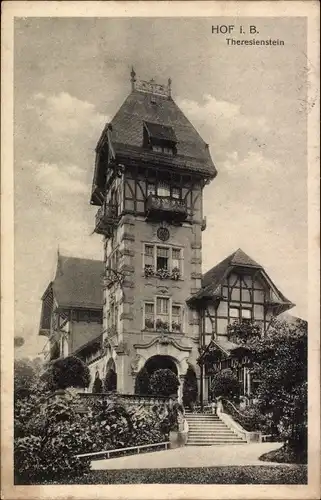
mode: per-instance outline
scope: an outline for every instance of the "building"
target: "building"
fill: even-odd
[[[48,338],[46,358],[52,360],[74,354],[89,363],[93,356],[96,356],[96,351],[101,348],[101,340],[103,309],[103,297],[102,278],[104,271],[103,262],[93,260],[62,256],[58,254],[56,271],[54,279],[49,284],[42,297],[42,305],[39,334]]]
[[[207,396],[210,373],[204,373],[202,363],[198,366],[200,351],[212,348],[229,360],[238,352],[242,378],[247,381],[246,363],[237,350],[228,340],[226,330],[228,323],[240,319],[259,322],[263,335],[272,317],[293,306],[276,287],[261,266],[239,249],[219,264],[202,276],[202,232],[206,227],[202,201],[203,189],[217,174],[208,147],[171,97],[171,81],[166,85],[137,80],[134,70],[131,75],[131,92],[110,123],[106,125],[97,144],[91,203],[98,207],[94,229],[101,236],[104,247],[104,263],[84,262],[83,266],[97,273],[90,284],[84,282],[87,271],[80,272],[81,259],[69,259],[73,264],[68,267],[68,259],[60,258],[55,280],[50,284],[43,298],[43,309],[40,333],[49,333],[60,318],[66,332],[60,337],[60,355],[78,353],[89,365],[93,379],[98,374],[102,379],[109,370],[117,374],[117,390],[122,393],[134,393],[136,375],[145,366],[149,374],[159,368],[171,368],[182,382],[189,363],[193,366],[199,380],[202,397]],[[84,314],[100,314],[103,308],[103,324],[80,321]],[[64,285],[69,292],[58,297]]]
[[[228,325],[237,322],[256,324],[263,337],[266,332],[272,319],[295,306],[281,292],[272,281],[262,266],[253,260],[240,249],[238,249],[203,275],[201,290],[188,299],[187,304],[198,311],[200,326],[200,347],[201,355],[198,361],[201,367],[201,395],[208,399],[212,376],[215,371],[224,368],[231,368],[237,371],[238,377],[242,385],[243,394],[249,396],[253,389],[249,371],[250,363],[250,354],[245,347],[232,342],[228,337]]]

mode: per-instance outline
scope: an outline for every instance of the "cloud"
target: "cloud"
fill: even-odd
[[[38,163],[29,161],[25,163],[33,169],[35,178],[37,185],[48,191],[59,194],[63,192],[68,192],[72,194],[88,194],[88,185],[83,170],[75,165],[52,164],[43,162]]]
[[[41,93],[35,93],[28,106],[28,110],[33,110],[36,114],[41,123],[50,129],[55,134],[61,135],[65,134],[72,135],[82,135],[84,130],[91,129],[96,136],[107,121],[107,117],[96,111],[95,107],[92,103],[81,100],[65,92],[61,92],[56,95],[46,96]]]
[[[225,159],[221,164],[221,170],[228,174],[231,177],[238,177],[242,176],[243,179],[248,182],[253,182],[257,184],[259,182],[259,187],[264,178],[267,181],[273,176],[280,173],[281,168],[279,162],[264,156],[263,152],[255,152],[251,151],[243,158],[239,158],[239,154],[236,150],[231,153],[227,153]]]
[[[177,100],[179,106],[195,126],[205,141],[209,143],[215,157],[221,157],[221,151],[228,151],[231,143],[239,148],[239,154],[243,156],[250,150],[266,146],[265,139],[270,128],[265,117],[260,115],[251,115],[245,114],[242,110],[241,105],[226,101],[220,101],[208,94],[204,95],[202,103],[197,102],[193,100],[181,99]]]

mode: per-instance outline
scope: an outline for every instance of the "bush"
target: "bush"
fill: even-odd
[[[139,372],[136,377],[135,384],[135,394],[144,395],[148,395],[150,391],[150,382],[149,375],[145,367],[143,367]]]
[[[177,390],[179,386],[179,381],[177,376],[172,370],[168,369],[159,369],[154,372],[151,376],[150,381],[150,389],[152,394],[169,397],[168,396],[172,395],[177,394]]]
[[[104,382],[104,392],[109,392],[118,390],[117,389],[117,374],[114,369],[110,368],[106,374],[106,376]]]
[[[26,398],[30,396],[33,387],[37,381],[37,376],[36,371],[30,360],[26,359],[20,359],[14,361],[14,395],[15,399]]]
[[[99,375],[95,378],[92,391],[94,393],[101,393],[103,388],[102,380],[100,379]]]
[[[227,368],[229,369],[224,369],[216,373],[213,378],[211,389],[212,397],[213,399],[220,396],[233,399],[234,398],[239,397],[240,392],[241,388],[241,385],[236,376],[231,369]]]
[[[90,461],[77,458],[74,456],[92,449],[92,437],[89,426],[83,424],[87,417],[82,417],[75,412],[74,401],[59,400],[55,401],[40,402],[34,407],[36,412],[40,409],[40,418],[37,425],[33,426],[32,430],[33,434],[15,438],[14,445],[15,479],[20,482],[37,482],[47,480],[54,480],[81,474],[90,471]],[[36,420],[37,412],[30,416]]]
[[[128,442],[128,446],[132,446],[156,443],[164,441],[164,434],[161,427],[161,420],[158,414],[154,411],[150,411],[143,407],[137,408],[132,408],[128,410],[131,419],[132,425],[132,430]]]
[[[53,362],[49,367],[43,378],[46,381],[48,389],[52,391],[60,389],[65,389],[69,387],[82,388],[87,388],[90,383],[90,372],[88,366],[80,359],[74,356],[70,356],[63,359],[59,359]]]
[[[193,405],[196,401],[197,400],[198,392],[197,380],[195,372],[192,366],[190,364],[185,375],[183,386],[183,402],[184,406],[189,406]]]

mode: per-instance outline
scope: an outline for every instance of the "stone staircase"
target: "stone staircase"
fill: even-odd
[[[189,411],[186,411],[185,415],[189,428],[187,445],[194,446],[226,445],[229,444],[246,444],[246,441],[233,432],[218,416],[206,413],[193,413]]]

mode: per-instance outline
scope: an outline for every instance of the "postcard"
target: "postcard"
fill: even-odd
[[[319,105],[319,5],[315,2],[216,1],[202,2],[9,2],[3,2],[2,49],[2,265],[2,494],[4,499],[115,498],[123,499],[319,498],[320,488],[319,223],[318,109]]]

